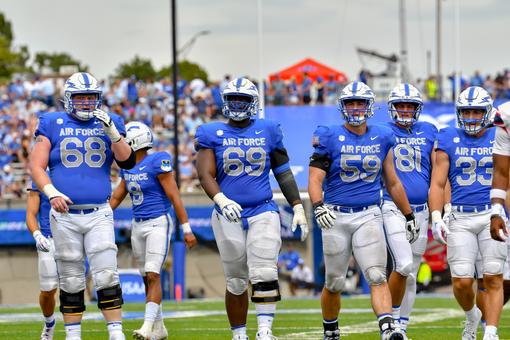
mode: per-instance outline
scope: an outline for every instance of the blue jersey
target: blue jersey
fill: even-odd
[[[451,187],[451,201],[452,205],[461,205],[474,206],[490,204],[490,192],[492,181],[493,166],[492,155],[492,150],[495,137],[495,128],[488,128],[480,138],[472,137],[459,128],[448,127],[441,130],[438,135],[437,149],[446,152],[449,158],[450,165],[448,175]]]
[[[33,181],[31,185],[30,191],[38,192],[39,194],[40,200],[38,216],[39,227],[42,234],[46,237],[51,237],[52,235],[50,225],[49,215],[51,207],[51,205],[47,196],[40,192]]]
[[[393,149],[394,165],[398,176],[403,185],[410,203],[418,205],[427,203],[432,168],[431,159],[431,155],[437,135],[437,129],[433,124],[426,122],[418,122],[413,125],[411,129],[403,128],[392,122],[387,124],[392,130],[396,138],[396,144]],[[384,195],[384,200],[393,200],[385,188]]]
[[[199,126],[195,136],[196,140],[195,145],[197,150],[204,148],[213,150],[216,160],[216,179],[223,193],[229,198],[235,201],[243,207],[242,217],[251,217],[265,211],[278,211],[277,205],[272,201],[272,191],[270,186],[269,175],[271,168],[275,175],[291,168],[288,163],[271,167],[271,155],[276,149],[284,149],[282,131],[277,123],[267,120],[257,120],[253,119],[247,127],[243,128],[234,127],[222,122],[213,122]]]
[[[48,166],[52,183],[58,190],[69,197],[75,205],[90,204],[101,204],[106,202],[111,195],[110,172],[111,166],[114,159],[111,149],[111,141],[105,134],[101,122],[94,118],[87,121],[81,121],[64,112],[46,113],[40,117],[39,125],[35,133],[36,136],[42,135],[48,138],[51,144]],[[120,134],[125,136],[125,129],[123,119],[114,114],[110,115]]]
[[[158,175],[172,171],[172,160],[170,155],[165,152],[157,152],[147,156],[130,170],[121,170],[121,176],[125,181],[125,186],[131,197],[133,209],[133,214],[135,218],[150,219],[159,217],[168,213],[170,208],[170,202],[158,178]]]
[[[395,143],[395,137],[389,128],[382,126],[368,126],[365,134],[359,136],[351,132],[344,125],[329,126],[319,126],[314,133],[313,144],[316,154],[327,156],[330,161],[330,167],[324,182],[324,203],[349,207],[359,207],[380,204],[382,199],[382,190],[381,177],[383,161]]]

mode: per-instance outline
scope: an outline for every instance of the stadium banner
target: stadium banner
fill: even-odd
[[[26,211],[21,209],[12,209],[8,210],[0,210],[0,246],[25,245],[35,244],[34,240],[27,228],[25,222]],[[190,224],[196,237],[201,241],[214,241],[214,236],[210,220],[212,212],[213,206],[186,206]],[[131,208],[119,208],[114,211],[115,231],[116,243],[122,243],[129,242],[132,214]],[[282,226],[281,231],[282,238],[286,240],[297,240],[301,237],[299,228],[294,234],[291,229],[293,213],[292,208],[285,204],[279,205]],[[176,219],[173,210],[170,213],[175,224]],[[175,239],[175,232],[171,239]]]
[[[309,157],[313,154],[312,141],[312,135],[318,125],[334,125],[343,124],[344,120],[336,107],[332,106],[269,106],[265,108],[265,115],[266,119],[274,120],[280,123],[284,136],[283,142],[289,154],[291,167],[296,179],[299,188],[306,191],[307,187]],[[454,103],[425,102],[419,119],[433,124],[439,129],[448,126],[456,126],[456,120]],[[369,121],[369,125],[384,123],[391,121],[386,103],[376,103],[374,106],[374,115]],[[272,188],[278,190],[279,188],[274,176],[271,176],[271,182]],[[494,106],[497,107],[505,101],[497,100]]]

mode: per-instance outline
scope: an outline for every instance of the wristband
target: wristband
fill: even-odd
[[[414,213],[412,212],[409,214],[405,215],[406,221],[408,222],[414,219],[415,219]]]
[[[499,189],[491,189],[490,192],[490,199],[497,198],[505,200],[507,194],[505,190]]]
[[[183,233],[188,234],[188,233],[192,233],[192,230],[190,226],[189,222],[185,222],[187,223],[182,223],[181,225],[183,232]]]
[[[44,185],[43,190],[44,194],[51,200],[52,198],[60,196],[61,197],[63,197],[63,194],[56,189],[53,184],[49,183],[49,184]]]
[[[433,222],[438,222],[442,220],[441,212],[437,210],[436,210],[431,213],[432,221]]]
[[[496,217],[500,217],[504,219],[506,217],[504,208],[502,204],[498,203],[494,203],[491,207],[491,218]]]
[[[41,231],[39,230],[35,230],[32,234],[32,235],[35,240],[38,236],[42,235]]]

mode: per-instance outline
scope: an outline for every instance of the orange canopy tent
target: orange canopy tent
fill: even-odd
[[[268,77],[271,83],[278,75],[281,79],[286,80],[295,77],[298,84],[302,82],[304,73],[307,73],[314,81],[320,76],[326,82],[332,74],[336,81],[343,83],[347,82],[347,76],[342,72],[336,70],[330,67],[318,62],[311,58],[307,58],[291,66],[279,71],[272,74]]]

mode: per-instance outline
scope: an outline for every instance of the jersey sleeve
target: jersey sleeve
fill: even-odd
[[[386,155],[396,144],[396,137],[392,129],[387,128],[386,131],[386,146],[385,144],[386,150]]]
[[[271,124],[272,145],[272,149],[284,149],[283,138],[283,132],[279,123],[275,122]]]
[[[112,114],[111,116],[114,123],[119,133],[124,137],[126,137],[126,132],[125,128],[124,119],[118,115],[116,114]]]
[[[312,139],[312,145],[314,148],[314,153],[321,155],[329,155],[328,145],[330,136],[331,135],[331,131],[328,127],[324,126],[318,126],[316,130],[314,131]]]
[[[48,118],[46,114],[42,114],[41,116],[40,114],[38,121],[38,125],[34,134],[36,138],[37,137],[41,135],[46,137],[50,140],[50,126],[51,126]]]
[[[447,152],[450,144],[453,142],[450,137],[450,135],[448,129],[449,128],[445,128],[440,130],[437,135],[437,143],[436,148],[437,150],[441,150]]]
[[[283,143],[283,133],[279,123],[274,122],[270,124],[271,130],[271,148],[270,146],[271,153],[270,157],[271,161],[271,167],[275,175],[279,174],[288,170],[290,170],[289,158],[286,150]]]
[[[156,176],[163,173],[168,173],[173,171],[172,162],[172,158],[168,153],[164,152],[159,152],[155,157],[152,164],[152,169]]]
[[[197,128],[195,135],[195,143],[194,141],[195,150],[197,151],[201,149],[213,149],[213,145],[211,141],[209,139],[207,135],[207,131],[205,126],[203,125],[202,125]]]
[[[495,139],[493,150],[493,153],[496,154],[506,156],[510,156],[510,136],[507,130],[496,126]]]

